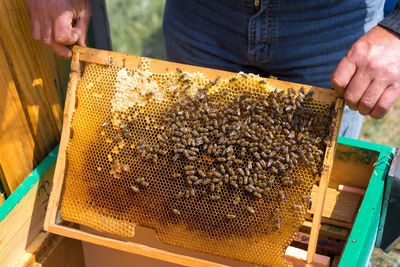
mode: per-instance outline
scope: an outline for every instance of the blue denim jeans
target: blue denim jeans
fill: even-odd
[[[354,42],[375,25],[383,18],[383,10],[384,0],[259,0],[259,6],[254,5],[256,0],[166,0],[163,28],[165,39],[168,60],[183,63],[237,72],[240,71],[256,73],[265,76],[273,75],[283,80],[323,87],[331,89],[330,76],[338,63]],[[346,107],[340,131],[340,135],[354,138],[358,138],[361,129],[363,117],[356,112],[352,111]]]

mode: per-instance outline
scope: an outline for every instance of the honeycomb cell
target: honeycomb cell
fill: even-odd
[[[86,225],[100,231],[132,238],[137,224],[155,229],[160,240],[166,243],[260,265],[275,266],[286,266],[283,256],[295,233],[304,221],[312,187],[323,168],[324,152],[332,130],[332,119],[336,116],[333,103],[326,103],[313,98],[312,93],[294,89],[280,90],[274,88],[257,75],[238,73],[235,78],[210,80],[203,73],[188,73],[179,69],[168,73],[151,73],[151,59],[143,58],[138,69],[128,69],[87,63],[76,90],[77,106],[72,117],[71,126],[74,133],[67,146],[68,168],[61,208],[61,216],[65,220]]]

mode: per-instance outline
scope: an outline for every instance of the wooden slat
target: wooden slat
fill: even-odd
[[[8,65],[7,60],[1,45],[0,46],[0,124],[0,179],[8,196],[11,194],[31,171],[38,162],[36,161],[43,155],[38,150],[32,135],[14,82]]]
[[[29,266],[46,267],[85,267],[85,260],[83,252],[82,243],[80,241],[42,232],[38,234],[38,235],[26,249],[24,254],[18,261],[14,263],[14,267],[25,267]]]
[[[325,202],[322,214],[323,217],[336,220],[350,223],[354,220],[356,211],[360,204],[361,197],[358,195],[348,193],[334,189],[328,187]],[[311,209],[307,211],[312,214],[315,212],[315,204],[317,200],[318,190],[318,186],[314,185],[312,190],[311,197],[312,204]]]
[[[345,228],[333,225],[326,224],[322,224],[320,228],[320,235],[337,239],[346,240],[349,233],[349,230]],[[300,229],[301,232],[310,233],[312,224],[312,222],[306,220]]]
[[[337,255],[340,255],[344,246],[343,242],[339,242],[335,240],[332,240],[324,236],[321,236],[321,232],[320,231],[320,236],[318,240],[318,248],[319,250],[328,251],[329,253],[333,253]],[[293,241],[305,244],[309,244],[310,235],[305,233],[299,232],[295,234],[294,239]]]
[[[43,155],[47,155],[58,143],[61,128],[62,110],[58,94],[54,84],[57,77],[53,77],[49,65],[46,55],[46,48],[41,42],[35,41],[31,38],[29,17],[27,13],[26,0],[15,0],[13,1],[0,1],[0,33],[15,82],[17,83],[17,89],[19,94],[31,128],[31,131],[37,141],[38,148]]]
[[[50,192],[50,188],[54,174],[55,164],[53,164],[32,187],[28,192],[4,219],[0,221],[0,266],[5,267],[13,265],[16,262],[25,254],[25,248],[27,247],[43,228],[43,223]]]
[[[333,188],[337,188],[341,184],[358,188],[365,189],[367,188],[372,175],[374,170],[374,163],[378,160],[379,152],[372,150],[340,144],[338,144],[337,153],[336,153],[330,180],[329,187]]]
[[[339,185],[338,190],[345,193],[356,195],[363,197],[365,194],[366,190],[359,188],[343,185]]]
[[[321,223],[325,223],[331,225],[342,227],[348,229],[352,229],[353,226],[353,222],[349,223],[332,219],[323,217],[322,216]],[[307,214],[306,217],[307,220],[312,220],[312,218],[311,214]]]
[[[55,175],[56,178],[52,187],[52,193],[49,200],[48,211],[45,218],[44,225],[44,230],[49,231],[49,224],[55,224],[61,198],[61,193],[64,180],[65,176],[66,164],[66,149],[70,134],[69,124],[71,120],[72,116],[72,111],[75,106],[75,92],[78,81],[80,77],[81,67],[79,59],[80,53],[74,50],[71,65],[71,72],[70,72],[68,88],[66,96],[65,106],[63,118],[64,122],[63,127],[60,144],[60,148],[57,159]]]
[[[322,217],[325,200],[333,164],[335,151],[339,128],[337,126],[331,134],[331,141],[328,142],[325,154],[323,171],[321,175],[315,209],[310,236],[307,253],[306,266],[309,267],[313,266],[313,262],[316,251],[320,226]],[[337,112],[337,117],[333,119],[332,124],[338,126],[340,125],[344,107],[343,99],[338,98],[336,102],[335,109]]]
[[[133,55],[95,49],[91,49],[84,47],[75,46],[73,49],[75,52],[80,54],[80,61],[105,65],[112,65],[118,67],[122,67],[136,69],[138,67],[141,57]],[[160,60],[155,59],[151,59],[151,71],[157,73],[164,73],[172,71],[179,67],[183,70],[189,72],[200,72],[206,74],[210,79],[214,79],[218,77],[229,78],[235,77],[237,73],[207,68],[184,64]],[[326,103],[330,104],[336,97],[341,97],[336,91],[324,88],[273,79],[264,78],[273,88],[292,88],[297,90],[303,87],[306,91],[315,90],[313,97],[326,102]]]
[[[48,225],[49,232],[88,242],[99,245],[144,256],[164,261],[186,266],[211,266],[220,267],[227,266],[220,264],[200,259],[171,252],[159,249],[154,248],[140,244],[132,242],[127,241],[123,241],[101,236],[92,234],[76,229],[71,228],[64,226],[54,224]]]
[[[289,246],[287,250],[286,249],[285,258],[294,265],[292,266],[294,267],[302,267],[306,265],[305,263],[307,252],[304,250],[290,246]],[[330,262],[330,258],[327,256],[322,255],[318,254],[315,254],[314,259],[314,266],[312,267],[329,267]]]

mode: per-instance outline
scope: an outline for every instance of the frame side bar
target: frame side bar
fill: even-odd
[[[65,175],[66,164],[68,164],[66,160],[66,149],[69,138],[71,133],[69,131],[72,113],[75,107],[75,94],[78,81],[80,77],[81,67],[79,59],[79,51],[74,50],[71,65],[71,71],[69,79],[69,84],[67,92],[64,114],[63,119],[63,128],[61,138],[60,147],[57,159],[56,167],[54,177],[52,189],[50,196],[49,202],[44,223],[44,230],[48,231],[49,224],[55,224],[58,211],[59,205],[61,198],[61,194],[64,181]]]
[[[326,153],[324,161],[324,170],[321,176],[318,193],[316,207],[313,218],[309,242],[307,251],[306,266],[308,267],[313,266],[313,262],[316,251],[318,239],[319,232],[321,224],[322,215],[326,194],[333,165],[335,151],[336,149],[336,141],[338,137],[339,127],[335,127],[332,135],[332,139],[327,145]],[[344,103],[342,98],[336,98],[335,110],[337,111],[337,115],[332,123],[338,126],[340,125],[344,107]]]

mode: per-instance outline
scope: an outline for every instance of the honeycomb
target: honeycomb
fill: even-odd
[[[159,240],[169,244],[260,265],[273,266],[291,266],[284,259],[285,250],[304,221],[312,187],[322,171],[325,150],[334,126],[331,121],[336,115],[334,104],[315,99],[312,91],[288,89],[284,90],[276,89],[258,75],[238,73],[235,78],[210,80],[203,73],[189,73],[178,69],[165,73],[151,73],[151,60],[143,57],[137,69],[129,69],[91,63],[86,63],[76,90],[76,107],[70,123],[71,135],[66,152],[68,165],[61,208],[61,217],[65,220],[88,226],[100,231],[132,238],[137,224],[155,229]]]

